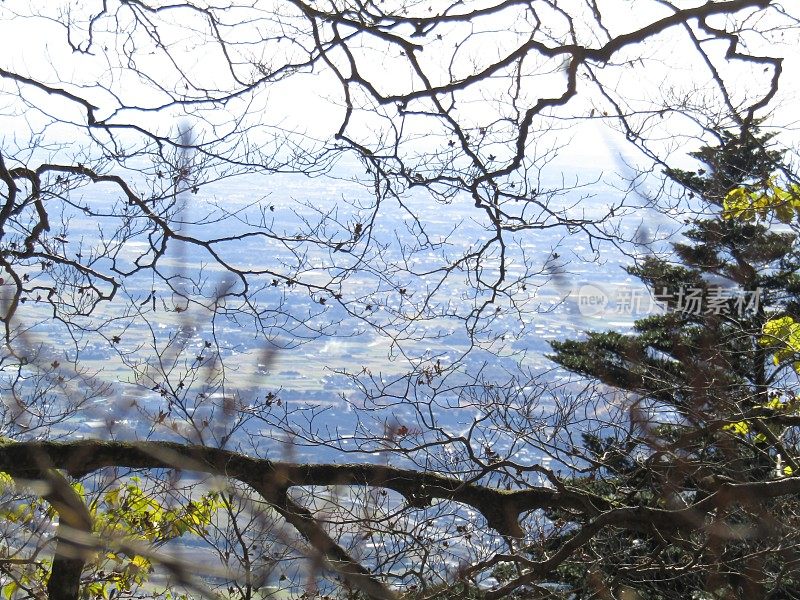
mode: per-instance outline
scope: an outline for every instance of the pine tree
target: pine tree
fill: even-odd
[[[664,302],[667,311],[636,321],[632,333],[592,332],[585,339],[554,342],[552,359],[563,368],[628,393],[630,423],[598,434],[584,434],[584,450],[589,475],[574,478],[572,485],[588,487],[621,506],[639,505],[671,509],[696,505],[724,484],[767,481],[800,473],[796,423],[797,361],[800,344],[800,326],[794,320],[800,313],[800,247],[790,223],[797,220],[800,194],[781,169],[781,153],[770,149],[771,136],[748,130],[720,133],[720,145],[705,147],[692,155],[704,165],[695,171],[669,170],[666,175],[684,191],[685,202],[702,206],[687,223],[683,242],[674,244],[670,256],[652,256],[627,270]],[[611,530],[595,538],[590,554],[561,568],[563,580],[580,591],[579,597],[606,597],[602,591],[630,588],[637,598],[800,598],[798,521],[800,499],[768,501],[757,497],[745,497],[723,511],[698,513],[697,531],[667,537],[663,532]],[[551,513],[553,519],[570,519],[570,515]]]

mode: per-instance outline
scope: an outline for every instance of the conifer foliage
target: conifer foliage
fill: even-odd
[[[669,170],[666,175],[680,188],[686,205],[693,207],[680,243],[673,244],[671,252],[650,256],[628,269],[663,303],[665,311],[636,321],[632,333],[590,332],[585,339],[553,342],[553,358],[560,366],[618,390],[616,396],[626,398],[629,423],[609,423],[600,433],[584,434],[586,473],[572,483],[595,490],[619,507],[637,506],[681,513],[691,520],[685,524],[613,527],[595,539],[583,559],[561,567],[564,580],[590,597],[599,590],[629,589],[638,598],[800,598],[798,527],[800,504],[796,495],[774,499],[769,490],[798,474],[798,392],[794,330],[800,286],[796,208],[800,195],[770,137],[751,127],[735,132],[720,132],[718,145],[707,146],[692,155],[703,164],[697,171]],[[569,515],[555,513],[553,518],[570,519]]]

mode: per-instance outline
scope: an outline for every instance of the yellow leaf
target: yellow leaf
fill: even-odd
[[[736,435],[747,435],[750,429],[748,423],[744,421],[733,423],[723,426],[723,430],[729,431]]]
[[[765,347],[773,346],[774,350],[773,360],[776,366],[785,360],[789,359],[800,353],[800,323],[795,322],[793,318],[789,316],[785,316],[767,321],[762,330],[763,335],[759,339],[759,344]],[[800,362],[796,362],[794,366],[800,373]]]
[[[5,598],[10,600],[14,595],[19,588],[19,586],[16,581],[12,581],[2,587],[2,593]]]
[[[790,223],[796,214],[800,214],[800,186],[793,184],[786,188],[782,188],[773,176],[760,190],[749,191],[743,187],[734,188],[728,192],[723,200],[723,219],[737,219],[750,222],[758,216],[762,219],[766,219],[771,211],[774,211],[778,219],[784,223]]]
[[[4,472],[0,472],[0,493],[10,492],[14,490],[15,486],[13,478],[7,473]]]
[[[723,201],[723,218],[727,219],[738,218],[747,221],[754,219],[754,213],[752,209],[752,204],[745,189],[741,188],[735,188],[726,195]]]

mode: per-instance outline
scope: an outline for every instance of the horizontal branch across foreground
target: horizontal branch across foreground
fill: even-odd
[[[281,502],[290,487],[340,485],[380,487],[398,492],[412,505],[425,506],[435,499],[454,501],[470,506],[482,514],[490,526],[503,535],[522,537],[523,533],[518,521],[520,514],[532,510],[548,508],[570,509],[592,515],[610,507],[598,497],[580,491],[567,491],[538,486],[522,490],[507,491],[462,481],[454,477],[376,464],[301,464],[260,459],[217,448],[166,442],[112,442],[97,440],[81,440],[72,442],[22,442],[0,441],[0,469],[16,477],[35,479],[42,470],[49,468],[61,469],[75,477],[82,477],[104,467],[149,468],[175,469],[220,475],[241,481],[256,490],[270,503]]]
[[[413,506],[427,506],[435,499],[458,502],[472,507],[485,517],[489,525],[502,535],[520,538],[524,535],[519,519],[523,513],[537,509],[558,508],[573,511],[584,523],[582,537],[590,538],[604,527],[669,532],[706,528],[704,518],[717,508],[735,503],[800,493],[800,477],[749,483],[721,483],[702,500],[686,508],[669,510],[641,506],[616,506],[593,494],[565,486],[559,489],[536,486],[520,490],[500,490],[438,474],[374,464],[301,464],[260,459],[218,448],[165,442],[120,442],[93,440],[66,442],[18,442],[0,439],[0,470],[20,479],[53,479],[53,469],[60,469],[75,477],[82,477],[107,466],[140,469],[174,469],[224,476],[247,484],[262,496],[324,556],[328,565],[352,585],[372,598],[389,599],[397,597],[381,581],[346,553],[326,532],[310,511],[293,501],[287,492],[291,487],[339,485],[380,487],[398,492]],[[719,530],[719,524],[708,534],[729,537],[735,532]],[[574,548],[565,548],[556,554],[569,554]],[[530,576],[540,570],[528,564]],[[541,564],[551,567],[551,559]]]
[[[502,490],[435,473],[368,463],[344,464],[303,464],[256,458],[218,448],[167,442],[122,442],[95,440],[81,440],[69,442],[17,442],[0,439],[0,469],[16,477],[35,479],[43,469],[55,468],[79,478],[105,467],[174,469],[220,475],[241,481],[256,490],[269,502],[280,502],[290,487],[341,485],[378,487],[397,491],[413,506],[425,506],[435,499],[452,501],[468,505],[481,513],[491,527],[504,535],[521,538],[522,530],[518,521],[520,515],[531,510],[557,508],[575,511],[591,518],[607,512],[616,513],[622,511],[632,520],[627,524],[634,527],[640,519],[673,524],[672,529],[681,527],[684,515],[691,511],[707,512],[721,506],[753,497],[764,499],[800,493],[800,477],[749,483],[720,483],[712,493],[696,504],[683,509],[673,510],[616,506],[594,494],[566,486],[559,490],[540,485],[518,490]],[[612,519],[617,525],[624,525],[624,520]]]

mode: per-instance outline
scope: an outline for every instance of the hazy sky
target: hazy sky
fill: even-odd
[[[98,107],[97,116],[104,119],[122,104],[150,109],[163,104],[161,112],[121,110],[113,120],[174,129],[174,121],[183,110],[169,108],[170,97],[188,99],[207,93],[218,95],[259,74],[257,64],[268,70],[303,56],[309,36],[288,3],[259,1],[253,9],[232,9],[219,13],[221,21],[231,23],[219,32],[229,43],[224,47],[217,42],[203,15],[184,9],[144,15],[159,23],[158,38],[147,36],[140,25],[134,29],[130,11],[108,4],[115,18],[98,21],[90,53],[71,51],[68,42],[79,48],[89,48],[84,26],[98,3],[42,1],[32,3],[12,0],[0,6],[0,67],[79,93]],[[205,112],[195,104],[187,118],[219,133],[232,129],[234,121],[247,111],[251,118],[236,122],[239,127],[252,127],[253,136],[286,129],[325,141],[340,126],[344,96],[328,65],[319,62],[311,74],[307,68],[281,76],[272,83]],[[688,90],[695,90],[691,99],[699,103],[720,100],[709,84],[709,71],[692,46],[685,30],[674,28],[645,43],[629,47],[614,57],[617,62],[635,58],[631,65],[599,72],[609,90],[639,108],[665,100],[681,101]],[[420,41],[422,49],[416,56],[432,82],[473,72],[529,37],[534,24],[522,7],[513,7],[469,24],[451,22]],[[361,35],[350,43],[361,73],[384,94],[419,86],[406,58],[397,46]],[[550,113],[554,127],[563,127],[572,116],[586,117],[596,107],[595,117],[577,134],[582,141],[570,146],[576,160],[605,160],[610,133],[600,118],[604,102],[585,80],[580,82],[582,92],[566,106]],[[505,118],[510,81],[494,77],[458,93],[458,118],[466,127]],[[17,85],[4,80],[4,131],[19,130],[21,112],[35,126],[45,119],[35,116],[34,106],[68,122],[82,123],[83,109],[23,86],[30,106],[24,107],[13,97]],[[785,56],[784,77],[774,103],[780,124],[792,123],[798,87],[796,51],[777,45],[782,37],[774,31],[764,38],[749,34],[747,50],[755,54],[774,51]],[[629,32],[670,13],[662,2],[617,0],[599,2],[603,24],[612,35]],[[563,88],[566,79],[562,59],[537,58],[533,53],[524,66],[519,95],[523,106]],[[738,61],[723,62],[724,43],[712,42],[703,44],[730,88],[734,102],[741,102],[763,90],[769,75]],[[389,121],[376,117],[368,97],[355,95],[353,102],[369,110],[355,112],[351,135],[364,141],[375,135],[391,136]],[[590,47],[598,45],[602,37],[583,3],[576,0],[559,5],[574,13],[578,39]],[[425,133],[443,133],[442,124],[421,117],[404,122],[405,134],[423,147]],[[542,39],[562,37],[565,20],[537,4],[543,23]],[[334,48],[327,58],[346,72],[346,56]],[[76,22],[69,39],[62,24],[69,16]],[[765,30],[773,16],[752,24]],[[197,87],[183,88],[182,73]],[[418,40],[407,29],[397,29],[412,41]],[[464,5],[464,10],[489,4],[473,2]],[[445,3],[432,3],[431,12],[444,8]]]

